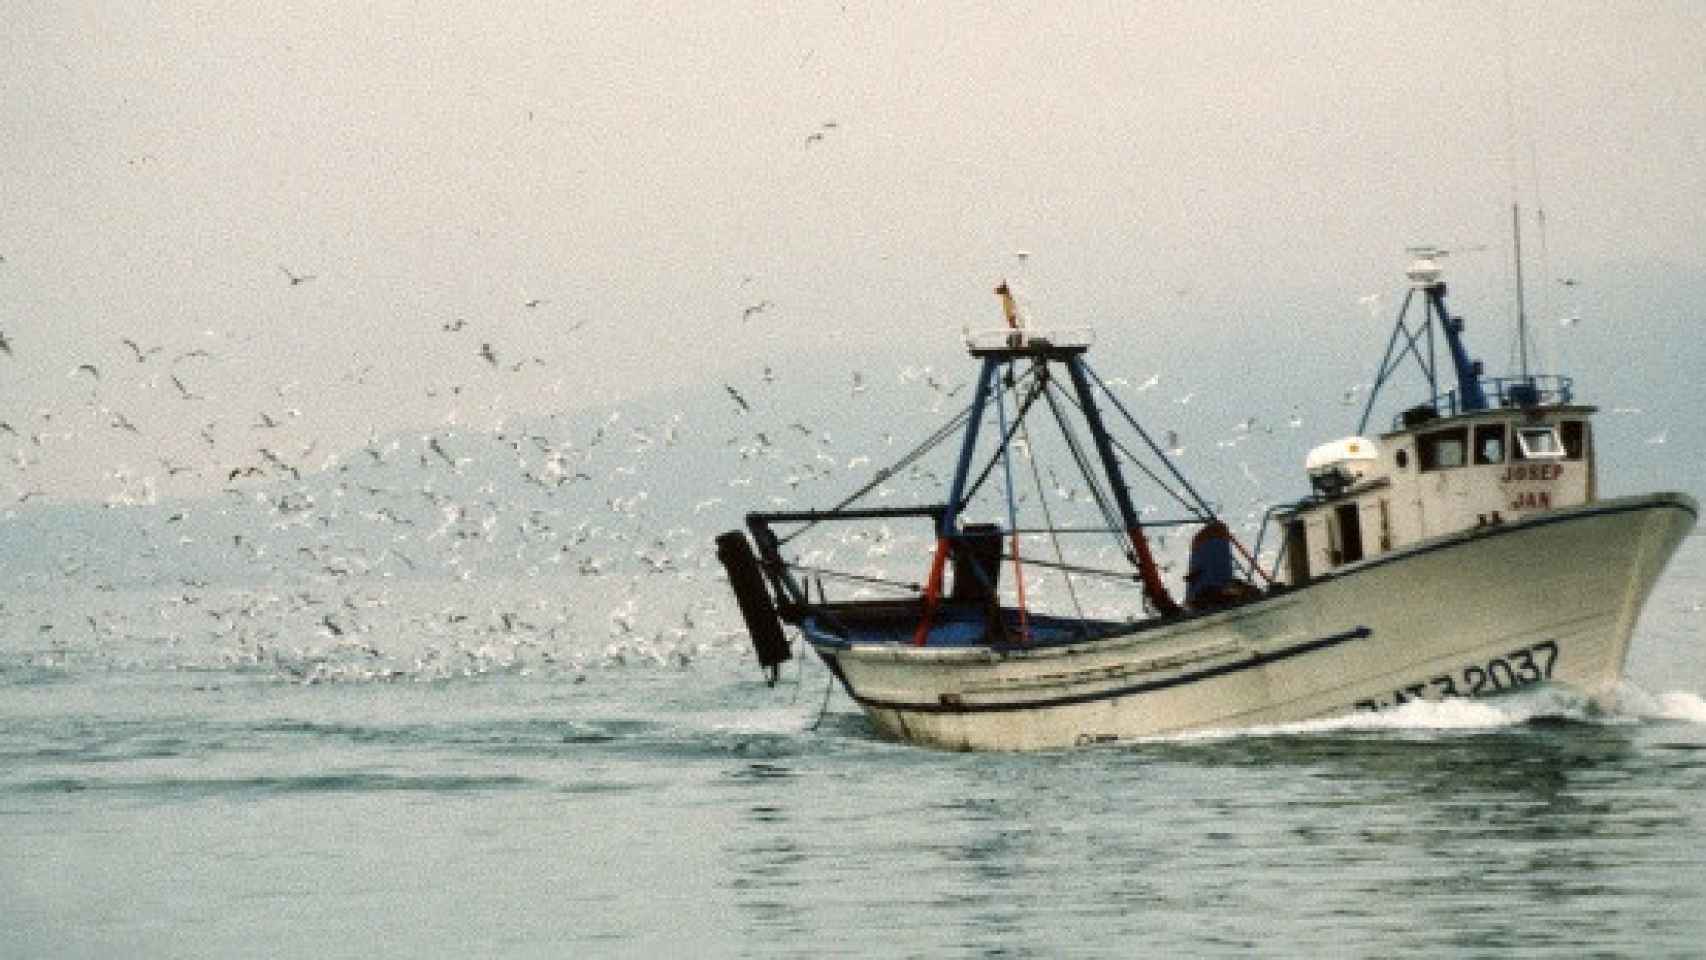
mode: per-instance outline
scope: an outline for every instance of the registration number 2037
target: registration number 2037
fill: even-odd
[[[1416,699],[1435,699],[1485,696],[1539,683],[1551,679],[1559,654],[1557,641],[1545,640],[1482,663],[1473,664],[1394,690],[1390,699],[1384,697],[1357,701],[1355,707],[1364,710],[1379,710],[1403,704]]]

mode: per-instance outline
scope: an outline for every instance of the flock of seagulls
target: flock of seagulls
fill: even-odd
[[[686,663],[707,653],[744,651],[744,634],[731,625],[722,588],[661,585],[715,577],[709,539],[738,511],[799,494],[802,488],[869,466],[871,455],[842,452],[825,432],[759,405],[752,389],[770,391],[784,378],[768,365],[749,387],[725,386],[733,419],[718,426],[718,415],[655,414],[613,409],[589,421],[564,414],[529,421],[513,416],[486,430],[464,428],[454,408],[440,429],[372,437],[357,450],[320,449],[313,400],[296,380],[277,384],[268,402],[246,412],[213,404],[206,386],[233,356],[226,350],[118,337],[70,370],[90,387],[85,400],[0,420],[0,437],[16,442],[5,476],[13,485],[11,512],[66,500],[35,480],[45,459],[73,444],[106,448],[116,462],[108,471],[102,534],[81,549],[39,559],[34,573],[18,573],[19,587],[65,582],[94,592],[100,609],[80,625],[60,622],[51,603],[24,612],[22,601],[0,601],[0,629],[27,618],[49,658],[74,654],[81,639],[107,649],[155,633],[169,620],[165,648],[215,650],[220,663],[271,670],[303,683],[347,679],[426,679],[491,669],[591,669],[601,664]],[[499,339],[479,335],[479,323],[430,320],[438,336],[467,338],[471,366],[455,385],[425,385],[428,394],[465,411],[492,397],[477,372],[545,365],[537,356],[515,364]],[[463,599],[427,614],[405,594],[440,580],[465,587]],[[176,415],[141,417],[124,409],[132,393],[159,388],[182,405]],[[171,585],[166,599],[141,611],[123,611],[141,565],[146,583]],[[534,589],[499,605],[491,585],[519,579]],[[168,435],[193,437],[200,456],[166,451]],[[12,337],[0,336],[7,362],[35,362]],[[721,476],[738,496],[701,496]],[[293,289],[315,278],[280,267]],[[874,392],[862,373],[854,375],[855,396]],[[519,300],[523,309],[542,309],[548,298]],[[703,436],[706,429],[729,431],[720,443]],[[366,367],[340,379],[365,384]],[[722,455],[723,464],[681,462]]]
[[[757,364],[751,376],[720,383],[727,404],[669,411],[634,408],[530,418],[505,417],[486,430],[463,426],[459,413],[494,397],[487,376],[548,365],[540,356],[523,358],[468,318],[423,321],[466,353],[460,382],[421,387],[454,408],[438,428],[370,437],[357,449],[323,449],[301,383],[279,382],[264,409],[221,410],[201,383],[230,358],[221,350],[120,337],[69,372],[91,388],[83,407],[41,408],[0,421],[14,519],[63,500],[33,478],[40,459],[76,439],[125,451],[132,463],[169,428],[191,437],[199,458],[161,451],[141,458],[155,467],[112,466],[104,529],[119,535],[38,560],[0,604],[0,629],[34,631],[45,658],[70,656],[90,639],[103,649],[148,636],[156,649],[198,650],[214,664],[271,671],[295,681],[434,679],[499,670],[569,670],[579,679],[598,668],[636,664],[683,665],[706,656],[744,656],[745,639],[708,544],[746,510],[826,503],[866,483],[890,503],[930,503],[941,496],[945,469],[922,462],[888,473],[901,436],[921,435],[936,422],[898,422],[894,411],[943,413],[964,402],[969,369],[949,374],[919,364],[839,373],[845,404],[812,392],[840,421],[809,423],[799,393],[830,380]],[[1252,490],[1221,511],[1251,531],[1267,507],[1259,454],[1244,449],[1303,428],[1300,409],[1282,417],[1240,416],[1215,429],[1196,388],[1168,384],[1158,371],[1136,382],[1117,377],[1107,385],[1140,404],[1172,457],[1221,457]],[[884,527],[839,535],[805,554],[806,561],[847,564],[869,577],[916,577],[931,547],[929,534]],[[86,623],[62,622],[52,602],[31,606],[21,598],[59,583],[72,583],[100,598]],[[183,405],[170,426],[157,426],[124,409],[124,391],[157,385]],[[1090,486],[1051,469],[1032,496],[1064,506],[1093,504]],[[1045,573],[1031,587],[1033,598],[1065,595],[1066,579]],[[8,364],[32,362],[15,338],[0,330],[0,354]],[[125,610],[124,598],[136,596],[140,581],[162,588],[143,609]],[[741,309],[742,320],[758,320],[776,304],[761,298]],[[1115,585],[1080,588],[1116,607]],[[316,280],[280,265],[291,289]],[[550,298],[518,299],[521,309],[542,310]],[[341,378],[351,385],[366,384],[369,366]],[[1368,385],[1353,384],[1341,399],[1353,403]],[[1032,437],[1017,444],[1029,460]],[[1295,455],[1295,440],[1275,446]]]
[[[292,380],[272,389],[278,404],[239,421],[208,415],[183,380],[175,382],[210,460],[224,459],[214,496],[174,497],[171,484],[207,475],[210,466],[161,456],[158,470],[114,469],[105,521],[124,533],[111,541],[48,559],[37,583],[76,582],[97,594],[103,611],[81,626],[57,622],[50,608],[31,611],[49,653],[63,658],[89,638],[116,650],[125,638],[165,635],[165,650],[201,650],[208,664],[272,671],[293,681],[431,679],[497,670],[568,670],[578,679],[599,668],[638,664],[680,665],[708,656],[743,656],[746,643],[708,544],[747,509],[825,502],[869,481],[895,455],[896,433],[857,430],[897,399],[909,410],[935,410],[965,393],[966,381],[925,366],[902,366],[889,377],[863,369],[844,374],[852,404],[844,430],[807,422],[779,390],[805,384],[766,364],[748,381],[721,384],[729,405],[719,412],[614,410],[595,415],[513,419],[492,431],[449,426],[414,434],[374,435],[357,451],[318,450],[311,412],[293,404],[303,388]],[[855,553],[891,574],[927,556],[928,533],[889,531],[874,538],[850,535],[815,557],[825,562]],[[942,469],[918,465],[885,478],[876,496],[923,503],[942,495]],[[122,340],[114,344],[132,364],[218,364],[221,357]],[[122,611],[134,587],[115,569],[140,564],[154,570],[147,582],[168,584],[167,596],[142,611]],[[147,427],[115,407],[116,382],[95,397],[104,428],[145,445]],[[1058,499],[1088,503],[1086,489],[1051,476]],[[417,597],[442,581],[456,600],[434,605]],[[490,369],[497,349],[482,340],[474,360]],[[24,437],[8,422],[3,431],[28,447],[56,441]],[[33,506],[51,493],[32,487],[14,498]],[[0,605],[0,623],[21,616],[14,601]],[[513,596],[491,586],[519,581],[529,588]],[[28,456],[12,472],[28,477]],[[448,397],[472,404],[471,390]],[[1232,432],[1255,432],[1249,419]]]

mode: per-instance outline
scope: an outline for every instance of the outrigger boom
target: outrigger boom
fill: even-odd
[[[980,364],[968,404],[949,424],[836,507],[830,509],[756,512],[746,515],[759,568],[782,621],[795,625],[813,616],[848,636],[866,634],[874,623],[883,637],[922,646],[938,643],[1020,645],[1090,637],[1129,627],[1131,618],[1069,617],[1033,610],[1034,592],[1027,590],[1027,565],[1062,575],[1136,583],[1152,620],[1172,618],[1255,596],[1254,565],[1240,544],[1242,567],[1230,555],[1231,536],[1161,448],[1083,360],[1091,339],[1086,329],[1050,333],[1026,329],[1005,283],[998,287],[1008,328],[968,335],[966,348]],[[922,581],[902,581],[829,569],[786,558],[789,542],[821,523],[909,518],[929,521],[934,544]],[[1065,525],[1050,511],[1040,488],[1034,501],[1045,512],[1040,524],[1020,524],[1016,466],[1030,466],[1038,438],[1030,425],[1033,419],[1051,420],[1063,450],[1075,465],[1100,523]],[[945,501],[906,507],[861,507],[852,505],[957,431],[963,434]],[[1195,553],[1186,604],[1176,601],[1164,582],[1146,527],[1171,529],[1182,524],[1198,524],[1211,532]],[[1124,477],[1127,467],[1142,473],[1186,508],[1186,518],[1144,523]],[[1069,562],[1057,543],[1060,537],[1088,533],[1110,534],[1129,566],[1123,570],[1086,562]],[[824,579],[892,587],[895,599],[828,599]],[[1139,442],[1123,443],[1105,426],[1103,404],[1115,410]],[[761,618],[747,624],[755,638],[770,634],[764,606],[743,597],[742,609]],[[1025,539],[1046,537],[1055,541],[1054,559],[1026,558]],[[967,514],[981,498],[1001,516],[994,522],[968,522]],[[1001,566],[1012,568],[1012,586],[1002,598]],[[730,570],[738,585],[761,579]]]

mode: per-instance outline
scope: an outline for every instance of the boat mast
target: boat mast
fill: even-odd
[[[1523,262],[1521,245],[1519,204],[1513,200],[1512,207],[1512,222],[1515,268],[1515,277],[1520,366],[1520,375],[1525,385],[1529,379],[1529,370],[1527,349],[1528,341],[1524,295]]]

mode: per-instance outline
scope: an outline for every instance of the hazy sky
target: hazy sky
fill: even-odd
[[[988,288],[1030,250],[1023,284],[1036,315],[1140,338],[1268,337],[1250,303],[1283,302],[1302,330],[1336,328],[1363,315],[1358,296],[1398,288],[1407,244],[1458,246],[1452,279],[1503,310],[1511,193],[1548,217],[1541,297],[1562,296],[1549,281],[1639,263],[1699,276],[1706,268],[1706,3],[1041,4],[239,3],[23,3],[10,5],[0,62],[0,324],[13,356],[0,356],[1,449],[21,452],[0,468],[0,490],[100,493],[114,468],[159,473],[164,455],[209,475],[252,453],[263,414],[328,450],[401,427],[490,424],[506,413],[616,400],[675,383],[706,383],[836,347],[908,363],[920,343],[951,344],[960,326],[998,320]]]

